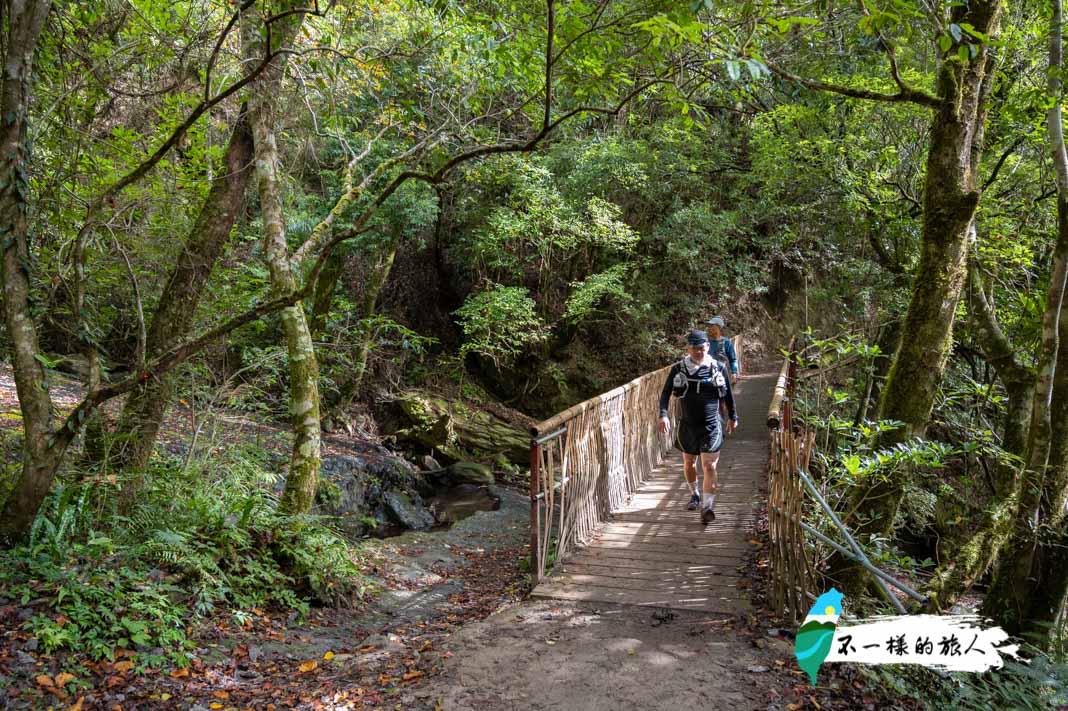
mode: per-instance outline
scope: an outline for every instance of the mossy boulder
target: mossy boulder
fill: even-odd
[[[494,485],[496,481],[493,469],[486,465],[473,462],[462,461],[451,464],[447,467],[425,472],[428,484],[434,488],[435,492],[463,485],[486,486]]]
[[[440,523],[453,524],[479,511],[494,511],[500,509],[500,497],[490,487],[471,484],[462,484],[451,489],[442,492],[428,499],[427,503],[436,518]]]
[[[426,486],[425,478],[406,460],[377,445],[368,444],[350,455],[323,458],[316,502],[316,512],[335,518],[339,530],[349,538],[356,539],[369,535],[383,535],[394,532],[396,527],[424,529],[433,523],[433,518],[422,502],[420,490]]]
[[[410,390],[402,393],[386,407],[380,425],[399,442],[412,442],[437,451],[447,458],[457,461],[468,459],[471,453],[491,455],[502,454],[510,461],[521,465],[529,461],[530,436],[527,432],[489,412],[472,407],[462,402],[451,402],[426,391]]]

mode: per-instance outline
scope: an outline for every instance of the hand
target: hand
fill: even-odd
[[[736,373],[732,374],[731,375],[731,385],[733,386],[737,385],[739,379],[739,375]]]
[[[661,417],[658,422],[658,431],[662,434],[666,434],[668,430],[669,426],[669,419],[666,417]]]
[[[726,434],[732,434],[736,428],[738,424],[736,420],[728,420],[725,427]]]

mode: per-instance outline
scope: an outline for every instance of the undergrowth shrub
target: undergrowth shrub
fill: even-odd
[[[253,608],[306,612],[312,603],[343,604],[369,593],[358,551],[332,530],[324,519],[311,516],[290,516],[277,513],[276,477],[253,452],[237,449],[183,466],[177,459],[155,460],[136,499],[126,512],[119,513],[123,479],[106,475],[72,476],[54,487],[25,545],[0,553],[0,606],[11,604],[28,608],[22,628],[35,636],[44,652],[66,649],[113,660],[118,649],[134,651],[139,665],[185,664],[193,622],[209,615],[231,613],[240,624]]]
[[[911,665],[892,665],[865,667],[862,671],[877,684],[930,709],[953,709],[957,711],[987,711],[992,708],[1016,711],[1041,711],[1068,706],[1068,665],[1043,654],[1036,654],[1026,662],[1007,659],[1003,668],[981,673],[942,672]]]

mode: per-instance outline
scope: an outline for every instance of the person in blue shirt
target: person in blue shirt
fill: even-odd
[[[724,433],[730,434],[738,424],[730,378],[725,366],[709,355],[709,337],[704,331],[692,331],[688,336],[688,355],[672,367],[662,390],[659,402],[660,419],[658,423],[659,432],[666,434],[670,425],[668,414],[671,395],[680,398],[682,406],[674,446],[683,452],[684,474],[692,495],[687,509],[694,510],[699,504],[702,509],[701,521],[704,525],[715,519],[714,508],[717,480],[717,466]],[[696,465],[699,457],[704,474],[702,487],[698,487]],[[724,427],[721,421],[720,402],[725,403],[729,420]]]
[[[722,329],[726,326],[722,316],[717,315],[703,322],[707,327],[710,342],[709,352],[712,357],[728,364],[731,376],[731,384],[737,384],[739,370],[736,352],[733,344],[730,339],[723,336]]]

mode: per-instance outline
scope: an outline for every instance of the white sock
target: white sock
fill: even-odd
[[[695,495],[696,495],[700,496],[701,492],[701,490],[699,484],[695,481],[692,486],[694,496]]]
[[[703,498],[704,498],[703,506],[706,508],[712,508],[714,505],[715,495],[711,493],[705,493]]]

